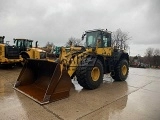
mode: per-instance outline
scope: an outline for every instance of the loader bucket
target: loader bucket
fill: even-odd
[[[71,79],[67,71],[65,70],[61,70],[61,66],[59,63],[47,61],[48,60],[37,60],[29,59],[25,64],[22,69],[18,78],[14,86],[14,89],[29,97],[34,100],[40,104],[44,104],[49,103],[53,101],[59,100],[65,98],[69,96],[69,92],[71,87]]]

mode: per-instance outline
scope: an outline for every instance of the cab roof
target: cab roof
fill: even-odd
[[[33,40],[26,39],[22,38],[14,38],[14,40],[22,40],[26,41],[24,40],[28,41],[32,41],[33,43]]]

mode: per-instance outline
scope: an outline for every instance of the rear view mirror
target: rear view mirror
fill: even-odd
[[[83,34],[82,36],[82,40],[84,40],[84,36],[87,34]]]
[[[14,40],[13,38],[15,44],[16,40],[14,37]]]

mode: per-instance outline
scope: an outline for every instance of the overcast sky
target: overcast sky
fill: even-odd
[[[84,31],[92,29],[106,29],[106,28],[110,31],[115,31],[119,28],[125,32],[129,32],[129,36],[133,38],[129,41],[130,49],[130,55],[136,55],[140,54],[142,57],[148,47],[156,48],[160,48],[160,0],[0,0],[0,36],[6,36],[5,40],[9,41],[13,41],[13,38],[23,38],[32,39],[36,41],[38,40],[40,46],[44,46],[47,42],[47,41],[52,42],[56,45],[64,45],[70,37],[81,38]]]

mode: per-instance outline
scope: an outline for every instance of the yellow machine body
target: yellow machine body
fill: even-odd
[[[18,53],[16,49],[12,46],[7,46],[4,44],[0,43],[0,64],[11,64],[18,63],[23,61],[23,59]]]
[[[43,50],[37,47],[38,46],[37,43],[39,41],[36,41],[36,44],[34,48],[32,44],[33,42],[33,40],[26,39],[22,38],[17,38],[15,39],[14,37],[14,42],[16,47],[19,48],[19,53],[22,57],[22,58],[26,59],[30,58],[31,59],[46,59],[47,56],[46,51]]]
[[[46,59],[46,52],[45,51],[38,48],[30,48],[26,51],[24,51],[20,54],[24,54],[23,53],[28,55],[28,58],[33,59]],[[42,52],[43,55],[41,55]]]

